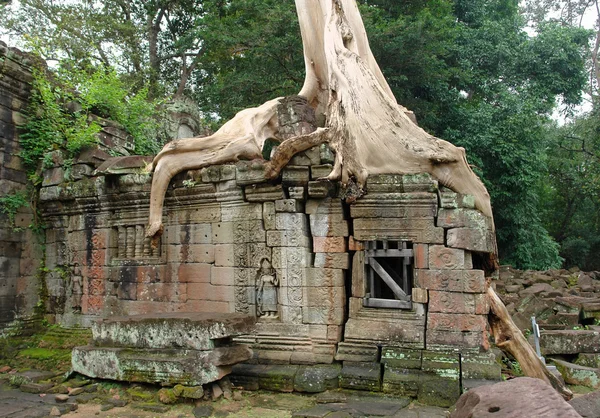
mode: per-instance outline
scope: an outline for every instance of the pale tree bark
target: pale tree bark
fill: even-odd
[[[306,74],[305,82],[299,94],[307,99],[317,113],[325,115],[326,125],[310,134],[289,139],[282,142],[269,162],[265,163],[268,177],[275,178],[294,154],[323,143],[328,143],[335,152],[334,169],[327,179],[345,184],[352,178],[362,190],[370,174],[410,174],[426,172],[438,179],[441,184],[461,193],[474,196],[477,208],[493,222],[489,195],[483,184],[470,168],[464,150],[427,133],[416,124],[408,111],[397,103],[371,52],[362,20],[355,0],[295,0],[303,40]],[[179,172],[232,161],[260,158],[265,140],[269,138],[279,138],[276,109],[280,99],[274,99],[259,107],[243,110],[214,134],[205,138],[190,138],[168,144],[154,159],[149,224],[146,233],[150,238],[162,234],[162,216],[164,195],[172,177]],[[565,397],[570,393],[549,377],[547,371],[513,323],[495,292],[490,288],[488,292],[491,307],[490,324],[499,346],[513,353],[524,365],[523,369],[528,375],[541,378],[554,384]],[[495,254],[491,254],[489,268],[497,268]]]

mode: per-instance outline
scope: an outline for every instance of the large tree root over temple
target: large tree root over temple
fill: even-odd
[[[362,190],[370,174],[409,174],[426,172],[437,178],[440,183],[460,193],[474,196],[476,207],[493,222],[489,195],[485,187],[469,166],[464,150],[429,134],[419,127],[408,114],[407,110],[397,103],[371,52],[361,17],[355,0],[295,0],[304,48],[306,75],[304,86],[299,93],[326,121],[325,126],[310,134],[282,141],[270,162],[266,163],[268,177],[275,178],[294,154],[322,143],[328,143],[335,152],[334,169],[327,179],[345,184],[352,178]],[[164,196],[169,183],[173,176],[181,171],[243,159],[261,158],[264,144],[269,137],[280,141],[277,113],[278,98],[259,107],[243,110],[213,135],[205,138],[190,138],[168,144],[154,159],[148,236],[154,237],[162,233],[162,216]],[[502,335],[500,324],[510,320],[509,316],[496,315],[493,327]],[[532,361],[531,371],[544,367]],[[518,339],[511,340],[517,345],[528,344]],[[491,268],[497,266],[492,256]],[[492,306],[502,303],[497,299]]]

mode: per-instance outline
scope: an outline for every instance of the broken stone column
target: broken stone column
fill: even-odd
[[[165,385],[183,384],[189,386],[195,386],[217,381],[231,372],[231,366],[252,358],[252,352],[246,345],[232,344],[232,337],[252,331],[255,319],[250,316],[239,314],[174,313],[166,314],[111,318],[95,322],[92,327],[93,341],[92,345],[74,348],[72,355],[72,370],[90,377],[134,382],[158,383]]]

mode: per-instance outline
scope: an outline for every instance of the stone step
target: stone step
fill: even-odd
[[[123,317],[114,317],[98,321],[92,325],[93,345],[97,347],[120,347],[156,349],[162,349],[175,348],[185,350],[210,350],[221,345],[232,337],[252,332],[255,322],[255,317],[234,313],[167,313],[165,314],[151,314]]]
[[[181,384],[189,386],[195,386],[217,381],[231,372],[231,365],[248,360],[252,357],[252,351],[245,345],[236,345],[238,346],[221,347],[208,351],[177,349],[140,349],[86,346],[74,348],[72,354],[72,370],[90,377],[122,381],[156,383],[167,385]]]

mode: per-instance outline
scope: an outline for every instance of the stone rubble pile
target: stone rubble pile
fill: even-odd
[[[527,333],[531,330],[531,317],[535,316],[540,329],[540,346],[542,355],[550,358],[557,367],[567,383],[586,386],[600,390],[600,272],[583,272],[574,270],[551,270],[543,272],[527,271],[518,271],[506,266],[500,270],[500,279],[496,283],[496,288],[507,307],[514,321],[521,330]],[[533,337],[529,336],[530,341],[533,345]]]

